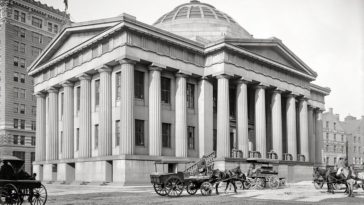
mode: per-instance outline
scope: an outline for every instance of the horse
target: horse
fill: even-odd
[[[235,168],[236,169],[222,171],[218,170],[214,170],[213,174],[213,178],[215,178],[217,182],[216,183],[216,193],[219,194],[219,191],[218,191],[220,183],[222,182],[226,182],[226,184],[224,192],[226,193],[226,191],[229,187],[230,183],[232,186],[233,184],[234,192],[237,193],[237,188],[235,182],[241,178],[245,177],[245,176],[242,172],[239,165],[239,167]]]
[[[317,189],[321,189],[326,180],[326,176],[327,170],[325,169],[321,169],[318,167],[314,167],[313,170],[313,178],[314,184]]]
[[[353,191],[355,182],[356,184],[356,179],[357,177],[354,170],[352,166],[348,167],[345,167],[341,168],[340,167],[337,173],[338,175],[342,175],[343,177],[346,181],[347,189],[347,193],[349,197],[353,197]]]

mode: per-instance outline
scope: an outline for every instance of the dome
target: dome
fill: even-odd
[[[196,0],[191,0],[190,3],[183,4],[177,7],[170,12],[167,13],[158,19],[154,24],[155,27],[162,29],[187,38],[194,40],[200,39],[204,39],[208,41],[214,41],[220,39],[224,37],[239,38],[251,38],[253,37],[232,18],[228,15],[218,10],[214,7],[208,4],[202,3]]]

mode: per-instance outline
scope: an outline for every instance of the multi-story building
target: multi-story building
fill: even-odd
[[[363,165],[364,159],[364,116],[362,116],[360,120],[352,116],[347,116],[344,121],[343,124],[345,131],[348,135],[348,160],[350,164],[355,164],[353,165],[358,166]]]
[[[345,132],[345,130],[341,122],[340,123],[339,115],[333,113],[333,108],[330,108],[328,112],[323,113],[323,148],[322,146],[323,153],[322,155],[323,159],[323,163],[327,165],[335,165],[339,158],[346,158],[347,150],[346,145],[347,147],[347,142],[348,138]]]
[[[25,170],[31,172],[31,163],[35,158],[35,151],[34,149],[36,141],[35,137],[36,123],[36,101],[33,92],[33,79],[27,75],[26,68],[41,52],[48,44],[51,40],[60,30],[69,17],[65,13],[41,3],[33,0],[1,0],[0,3],[0,101],[0,155],[13,155],[25,160]]]

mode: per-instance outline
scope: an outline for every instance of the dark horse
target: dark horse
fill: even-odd
[[[231,170],[227,170],[223,171],[215,170],[214,175],[217,179],[216,186],[216,193],[219,194],[219,184],[220,186],[222,182],[225,182],[226,184],[224,192],[226,193],[227,189],[228,189],[230,184],[233,186],[235,194],[236,193],[237,193],[236,181],[243,179],[245,180],[246,178],[244,174],[242,172],[239,165],[239,167],[236,168]]]
[[[345,193],[349,192],[348,191],[348,186],[346,181],[346,177],[342,175],[337,175],[337,170],[336,172],[333,168],[329,168],[321,169],[318,167],[314,167],[313,169],[314,175],[313,173],[315,187],[318,188],[322,188],[323,185],[326,181],[327,185],[327,192],[330,193],[334,194],[334,184],[344,184],[346,185],[346,189]]]

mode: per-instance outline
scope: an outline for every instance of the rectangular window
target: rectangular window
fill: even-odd
[[[19,89],[19,98],[24,99],[25,99],[25,89]]]
[[[192,126],[188,126],[187,130],[188,138],[188,149],[195,149],[195,130],[193,129],[196,129]]]
[[[64,92],[62,92],[61,95],[61,100],[60,98],[61,102],[61,116],[63,116],[64,110]]]
[[[18,57],[14,57],[13,60],[13,65],[17,67],[19,66],[19,58]]]
[[[14,96],[14,98],[19,98],[19,88],[15,88],[15,86],[13,90]]]
[[[80,132],[79,128],[76,128],[76,151],[80,150],[79,149],[80,137],[80,133],[79,130]]]
[[[17,145],[18,143],[18,137],[20,136],[16,135],[13,135],[13,144]]]
[[[38,33],[34,32],[32,32],[32,42],[35,43],[42,43],[42,35]]]
[[[14,11],[14,19],[18,21],[19,21],[19,11],[15,10]]]
[[[336,122],[334,122],[334,130],[336,130]]]
[[[25,29],[24,28],[20,28],[20,32],[19,33],[21,38],[25,38],[26,36]]]
[[[58,33],[58,29],[59,31],[58,26],[58,25],[54,25],[54,33]]]
[[[142,120],[135,120],[135,135],[136,139],[135,140],[136,146],[144,146],[144,121]]]
[[[99,56],[98,49],[98,47],[96,46],[92,48],[92,58],[95,58]]]
[[[144,99],[144,72],[139,71],[135,71],[134,77],[135,89],[135,98],[140,99]]]
[[[117,120],[115,124],[115,146],[119,146],[120,142],[120,120]]]
[[[19,42],[15,41],[13,43],[13,50],[16,52],[20,51],[19,50]]]
[[[20,143],[21,145],[25,145],[25,136],[20,136]]]
[[[21,53],[25,53],[25,46],[27,46],[23,43],[22,43],[18,46],[20,46],[19,49],[20,54]]]
[[[25,114],[25,105],[24,104],[20,104],[20,108],[19,111],[20,109],[20,114]]]
[[[80,91],[80,87],[79,85],[76,89],[77,100],[76,103],[77,101],[76,108],[78,112],[80,109],[80,104],[81,98],[80,93],[81,95]]]
[[[109,51],[110,50],[109,45],[109,41],[108,41],[102,44],[102,53],[105,53]]]
[[[161,100],[163,103],[170,104],[170,96],[171,86],[171,82],[170,78],[168,78],[162,77],[161,80]]]
[[[329,123],[330,122],[326,121],[326,126],[327,130],[329,127]]]
[[[20,129],[25,129],[25,120],[20,120]]]
[[[31,109],[32,116],[36,116],[36,106],[32,106],[32,111]]]
[[[36,128],[36,121],[31,121],[31,130],[34,130],[35,132]]]
[[[39,28],[42,28],[42,20],[38,18],[33,16],[32,19],[32,25]]]
[[[168,148],[172,147],[171,146],[171,124],[167,123],[162,123],[162,146]]]
[[[21,83],[25,83],[25,75],[24,74],[20,74],[20,81]]]
[[[25,66],[25,59],[21,58],[20,57],[19,64],[21,68],[25,68],[26,64]]]
[[[14,75],[13,80],[16,82],[18,82],[18,73],[16,72],[14,72]]]
[[[31,54],[32,52],[32,56],[38,56],[41,52],[42,50],[39,48],[32,46],[32,50]]]
[[[31,145],[34,146],[36,145],[36,140],[35,136],[31,136]]]
[[[98,148],[98,144],[99,132],[99,126],[97,123],[95,126],[95,133],[94,148],[97,149]]]
[[[25,161],[25,152],[17,151],[13,151],[13,156],[14,156],[20,159]]]
[[[195,88],[194,84],[187,83],[186,91],[187,95],[187,108],[189,108],[193,109],[194,107],[194,86]]]
[[[48,31],[51,32],[52,32],[53,28],[53,24],[50,22],[48,22]]]
[[[20,18],[21,22],[25,23],[26,19],[26,14],[22,12]]]
[[[115,78],[116,83],[115,81],[116,89],[115,89],[116,91],[116,101],[120,101],[121,95],[121,72],[117,72],[119,73],[116,73]]]
[[[14,110],[13,108],[14,113],[18,113],[19,111],[18,110],[19,104],[18,103],[14,103]]]
[[[19,127],[19,120],[18,119],[14,119],[13,122],[13,124],[14,128],[18,129]]]
[[[334,141],[338,140],[336,138],[336,134],[334,134]]]
[[[99,105],[100,101],[99,103],[100,91],[100,80],[96,80],[95,83],[95,106],[99,106]]]

